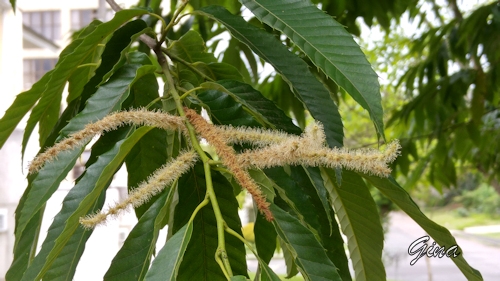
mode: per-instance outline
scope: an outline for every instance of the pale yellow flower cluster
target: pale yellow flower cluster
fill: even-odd
[[[350,150],[343,148],[328,148],[323,128],[320,123],[315,123],[307,128],[301,136],[293,135],[274,130],[256,129],[240,127],[236,128],[229,126],[216,126],[209,123],[194,110],[185,108],[187,120],[194,127],[197,134],[213,146],[222,162],[231,172],[240,185],[251,194],[259,210],[268,220],[272,220],[273,216],[269,208],[269,204],[256,183],[247,172],[250,167],[265,168],[288,165],[320,166],[332,168],[342,168],[387,178],[391,171],[388,164],[394,161],[400,152],[400,146],[398,142],[394,141],[388,144],[384,153],[372,149]],[[180,130],[185,134],[187,130],[183,118],[160,112],[142,110],[125,111],[112,114],[94,123],[88,125],[82,130],[71,135],[39,155],[32,161],[29,168],[30,174],[38,171],[45,163],[54,159],[58,153],[83,145],[96,135],[113,130],[126,124],[154,126],[166,130]],[[198,155],[192,151],[181,153],[178,157],[156,171],[144,182],[131,192],[128,198],[103,212],[88,216],[79,220],[85,228],[92,228],[99,224],[104,223],[109,216],[114,216],[131,205],[137,207],[145,203],[153,196],[159,193],[167,186],[171,184],[192,167],[198,159]],[[237,155],[231,144],[250,144],[255,147]]]
[[[195,163],[199,156],[193,151],[189,151],[182,153],[175,159],[158,169],[151,175],[147,181],[143,182],[129,194],[128,198],[110,208],[106,212],[102,212],[85,217],[80,219],[80,223],[86,228],[93,228],[98,225],[104,223],[109,216],[116,216],[120,211],[124,210],[131,205],[135,207],[140,206],[150,200],[154,196],[163,191],[167,186],[171,184],[183,174],[189,170]]]
[[[59,152],[70,150],[76,147],[84,145],[95,136],[110,131],[115,130],[119,127],[125,125],[135,125],[139,126],[144,125],[157,127],[166,130],[172,130],[181,129],[185,132],[185,127],[182,118],[160,112],[148,111],[144,109],[137,110],[125,111],[115,113],[107,116],[97,122],[86,125],[84,129],[69,136],[46,150],[31,161],[29,167],[29,173],[34,173],[40,170],[44,164],[53,160]]]
[[[305,133],[301,136],[290,135],[282,132],[277,132],[270,130],[242,128],[234,128],[225,126],[216,128],[223,135],[227,143],[247,143],[256,144],[259,148],[248,150],[236,156],[239,163],[243,168],[247,169],[251,167],[262,168],[266,168],[287,165],[319,166],[333,168],[342,168],[383,177],[387,177],[391,172],[387,164],[392,163],[399,154],[400,146],[398,141],[394,141],[388,144],[385,151],[381,154],[378,150],[370,149],[351,150],[344,148],[327,148],[324,131],[321,123],[315,123],[305,129]]]
[[[185,108],[186,116],[191,124],[193,125],[197,133],[208,141],[215,149],[217,154],[221,159],[224,164],[231,172],[242,188],[243,186],[252,196],[260,212],[265,216],[268,221],[272,221],[273,217],[269,208],[270,204],[265,198],[258,186],[245,169],[242,168],[236,156],[234,149],[226,144],[227,139],[225,137],[214,125],[210,124],[201,116],[191,109]]]

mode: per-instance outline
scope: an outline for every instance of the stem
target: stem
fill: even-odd
[[[40,222],[37,226],[35,230],[35,234],[34,237],[29,253],[28,265],[29,267],[32,263],[36,255],[38,244],[39,236],[41,228],[41,223],[46,206],[46,202],[45,204],[43,204],[39,211],[39,216]]]
[[[196,214],[204,205],[208,204],[207,196],[212,205],[217,224],[218,244],[215,258],[225,276],[229,280],[233,274],[230,265],[225,247],[224,227],[225,223],[220,210],[213,186],[212,182],[209,159],[199,144],[194,128],[188,121],[185,121],[189,134],[191,142],[193,146],[199,155],[204,165],[205,175],[206,179],[207,195],[205,199],[198,206],[195,210],[190,220],[192,220]],[[173,98],[178,112],[181,117],[186,117],[183,107],[181,99],[176,89],[175,84],[170,71],[166,56],[161,49],[161,45],[165,40],[167,31],[175,25],[176,19],[188,3],[188,0],[183,0],[181,6],[176,10],[172,19],[167,27],[163,31],[159,42],[143,34],[139,38],[154,51],[157,56],[157,60],[161,67],[166,80],[163,97],[168,98],[170,94]],[[114,0],[106,0],[115,12],[121,10]]]
[[[184,65],[188,68],[202,77],[206,80],[213,82],[215,82],[215,80],[205,74],[193,66],[188,62],[179,57],[174,54],[170,52],[165,48],[163,48],[162,51],[169,57],[173,60],[178,62]]]
[[[204,168],[206,180],[207,193],[212,203],[212,205],[216,219],[217,224],[218,242],[218,246],[216,252],[216,259],[221,258],[225,268],[230,276],[232,276],[232,272],[225,248],[225,239],[224,230],[225,222],[223,218],[218,204],[216,195],[213,187],[210,168],[210,164],[208,161],[204,161]]]
[[[160,39],[159,44],[160,45],[165,41],[167,32],[176,24],[176,20],[180,14],[188,4],[189,0],[182,0],[182,2],[179,8],[175,11],[173,16],[171,20],[167,26],[163,29]]]
[[[161,21],[162,25],[162,29],[165,30],[167,25],[164,19],[160,15],[153,13],[147,13],[151,16],[156,18]]]
[[[185,92],[181,97],[180,95],[180,99],[182,100],[186,97],[190,95],[192,93],[198,90],[200,90],[204,88],[202,87],[198,87],[194,88]]]
[[[100,65],[100,62],[96,63],[90,63],[82,64],[78,66],[77,67],[77,68],[88,67],[96,67]]]
[[[145,108],[148,109],[152,106],[157,102],[165,98],[163,97],[160,97],[156,98],[148,104]]]
[[[207,205],[210,201],[208,197],[209,196],[205,196],[204,200],[196,207],[192,214],[188,223],[191,223],[194,219],[201,208],[202,208]]]
[[[217,224],[218,242],[215,258],[225,276],[229,280],[232,275],[232,272],[225,247],[224,225],[225,223],[221,213],[213,186],[210,167],[210,158],[205,153],[201,147],[197,138],[194,127],[186,119],[185,123],[188,130],[192,145],[199,155],[203,163],[204,167],[207,193],[212,205]],[[169,93],[173,98],[178,112],[181,117],[186,117],[180,97],[176,89],[167,61],[166,57],[161,50],[160,45],[154,49],[157,56],[159,64],[161,65],[166,81],[165,90],[164,95],[168,97]]]
[[[254,255],[258,258],[258,255],[254,247],[243,237],[238,233],[232,229],[225,225],[225,230],[228,234],[232,235],[241,241],[251,250]]]

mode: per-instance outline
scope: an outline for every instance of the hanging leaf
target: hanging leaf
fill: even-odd
[[[76,230],[80,228],[79,218],[86,215],[99,197],[101,193],[107,186],[115,173],[119,168],[123,162],[126,156],[139,139],[140,139],[153,128],[151,127],[141,127],[135,131],[132,135],[123,141],[118,142],[115,147],[114,150],[107,155],[102,161],[109,163],[104,168],[97,171],[97,180],[93,186],[93,190],[80,201],[77,208],[69,217],[65,222],[64,228],[56,239],[53,247],[44,262],[43,268],[39,271],[37,276],[33,280],[40,280],[51,266],[70,239]]]
[[[364,108],[368,111],[378,133],[384,140],[383,112],[381,104],[380,88],[377,76],[358,45],[342,25],[307,1],[297,0],[240,0],[257,18],[272,27],[282,32],[304,52],[314,64],[348,93]]]
[[[67,81],[72,74],[98,46],[104,38],[111,34],[118,28],[132,18],[143,14],[147,11],[141,10],[125,10],[116,14],[114,18],[110,21],[97,26],[94,31],[84,38],[75,46],[71,44],[66,51],[68,54],[60,58],[53,71],[51,71],[47,80],[46,79],[45,87],[36,89],[39,93],[40,100],[33,108],[24,133],[23,144],[27,142],[36,124],[44,117],[45,122],[41,123],[39,131],[40,134],[39,141],[42,146],[50,131],[58,119],[59,109],[56,105],[60,104],[62,92],[65,86]],[[21,116],[16,114],[16,118],[22,118],[25,113]]]
[[[166,205],[167,198],[173,196],[174,192],[172,187],[163,191],[158,198],[139,219],[138,223],[134,227],[125,240],[123,245],[116,255],[111,263],[110,267],[104,276],[104,281],[124,281],[128,280],[132,281],[143,280],[149,269],[151,257],[154,253],[162,221],[167,213],[170,206]],[[173,280],[176,278],[164,278],[169,274],[163,274],[164,280]],[[157,262],[161,262],[160,252],[156,259],[160,258]],[[172,251],[168,251],[169,256],[173,256]],[[167,267],[167,264],[162,264],[163,268]]]
[[[355,273],[355,280],[386,280],[386,275],[384,266],[382,261],[383,239],[384,241],[383,231],[377,207],[363,179],[353,172],[344,170],[342,174],[342,185],[338,187],[334,169],[322,169],[322,176],[324,177],[325,185],[329,192],[331,200],[342,228],[342,232],[347,236],[347,242]]]
[[[313,234],[295,218],[281,209],[272,203],[271,210],[275,218],[273,222],[278,234],[290,248],[293,253],[296,263],[303,276],[308,276],[311,281],[318,280],[342,280],[338,274],[337,269],[327,256],[323,248],[315,238]]]
[[[69,151],[61,153],[58,157],[58,161],[49,162],[36,174],[29,192],[23,205],[23,208],[19,212],[18,226],[17,226],[15,235],[17,240],[19,239],[29,221],[34,217],[42,207],[57,189],[60,183],[66,176],[73,167],[83,150],[80,146]]]
[[[244,106],[250,114],[264,126],[273,129],[279,128],[293,134],[300,134],[300,129],[293,124],[289,118],[270,101],[265,98],[256,90],[249,85],[237,81],[227,80],[221,80],[216,83],[206,82],[200,85],[205,88],[216,90],[218,92],[212,91],[201,92],[197,97],[215,110],[217,108],[216,104],[211,105],[215,100],[218,103],[226,104],[226,106],[233,106],[236,104],[240,104]],[[232,98],[233,102],[229,102]]]
[[[84,109],[68,123],[68,124],[61,132],[61,136],[67,136],[83,129],[87,124],[92,123],[103,118],[110,113],[121,109],[122,104],[129,95],[133,84],[142,77],[148,74],[154,73],[156,66],[148,65],[126,64],[110,78],[108,82],[101,86],[93,96],[88,100]]]
[[[373,176],[364,175],[362,176],[366,179],[384,194],[388,198],[406,213],[418,224],[435,240],[437,244],[444,247],[448,247],[452,245],[458,245],[455,239],[447,229],[437,224],[425,216],[410,196],[392,177],[388,178],[381,178]],[[457,257],[452,259],[452,260],[468,280],[483,280],[481,274],[475,269],[470,266],[464,258],[462,254]]]
[[[162,248],[153,262],[151,267],[146,276],[145,281],[151,281],[176,280],[176,277],[185,252],[191,238],[193,231],[193,222],[189,222],[185,226],[178,230],[167,242],[163,248]]]
[[[176,280],[204,280],[208,281],[227,280],[221,270],[214,258],[218,243],[217,229],[215,216],[211,206],[209,205],[200,210],[193,222],[193,235],[184,255],[184,257],[179,269],[179,274]],[[192,213],[199,203],[204,199],[206,192],[205,176],[202,164],[199,163],[188,173],[179,179],[178,186],[179,201],[175,209],[174,218],[173,232],[177,233],[180,226],[186,224],[189,220]],[[212,170],[212,177],[213,187],[218,199],[220,209],[227,226],[241,235],[241,223],[237,213],[238,207],[238,203],[234,197],[232,187],[223,176]],[[233,236],[226,235],[225,239],[228,258],[234,275],[247,275],[247,270],[244,246],[242,242]]]
[[[323,123],[328,142],[331,147],[338,146],[342,146],[343,138],[343,128],[341,119],[337,107],[330,97],[329,93],[319,81],[311,74],[306,63],[294,54],[290,53],[284,45],[272,35],[253,26],[245,21],[240,17],[232,15],[222,7],[211,6],[205,7],[198,12],[214,19],[224,24],[234,37],[252,49],[255,53],[274,67],[276,71],[280,73],[294,91],[298,99],[302,101],[315,119]]]
[[[86,165],[87,169],[78,180],[74,188],[71,189],[63,201],[61,210],[55,217],[48,231],[47,236],[42,245],[41,249],[24,275],[22,280],[34,280],[37,275],[44,265],[48,255],[53,248],[56,240],[63,230],[67,220],[77,208],[82,199],[92,191],[99,175],[103,168],[108,164],[109,157],[116,153],[116,142],[122,140],[130,130],[128,129],[122,129],[121,131],[113,132],[107,134],[97,141],[93,148],[91,155]],[[70,280],[74,274],[78,262],[84,249],[85,243],[92,233],[79,228],[68,238],[68,242],[61,250],[61,255],[55,258],[44,278],[52,280]],[[96,211],[101,208],[104,202],[104,192],[99,194],[99,199],[89,206],[88,213]]]

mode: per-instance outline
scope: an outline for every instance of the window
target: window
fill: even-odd
[[[73,31],[77,31],[85,27],[95,19],[98,18],[98,11],[96,10],[92,10],[89,9],[85,10],[72,10],[71,13],[71,30]],[[105,21],[108,21],[113,18],[114,12],[111,10],[107,10],[105,16]]]
[[[40,34],[46,38],[52,40],[59,40],[61,36],[61,18],[60,11],[43,11],[39,12],[23,12],[23,23],[31,28],[36,32]]]
[[[72,10],[71,13],[71,29],[72,31],[76,31],[81,29],[89,24],[96,16],[95,10]]]
[[[50,70],[53,69],[58,59],[24,59],[23,64],[24,77],[23,81],[24,85],[24,89],[28,89],[46,73]]]

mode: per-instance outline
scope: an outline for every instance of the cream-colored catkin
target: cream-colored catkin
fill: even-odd
[[[197,133],[213,146],[224,164],[231,172],[240,185],[248,191],[252,196],[259,210],[266,218],[269,221],[273,220],[273,216],[270,210],[269,205],[270,205],[266,200],[261,190],[245,169],[243,169],[237,159],[234,149],[226,144],[227,142],[225,135],[220,133],[214,125],[210,124],[192,109],[185,108],[186,116],[195,129]]]
[[[382,177],[386,177],[391,173],[391,169],[387,167],[387,163],[391,162],[398,156],[400,147],[398,142],[394,142],[390,143],[384,153],[374,150],[363,149],[361,150],[349,150],[345,148],[337,148],[331,149],[324,146],[322,147],[315,146],[314,137],[308,136],[307,133],[303,136],[305,141],[292,139],[276,145],[272,145],[258,150],[250,150],[238,155],[238,160],[244,168],[254,167],[265,168],[287,165],[321,166],[332,168],[342,168],[374,175]]]
[[[144,109],[138,109],[140,110],[123,111],[112,114],[94,123],[86,125],[83,130],[77,132],[69,136],[46,150],[31,161],[29,167],[29,173],[34,173],[41,169],[45,163],[53,160],[61,152],[70,150],[83,145],[95,136],[110,131],[115,130],[119,127],[125,125],[135,125],[139,126],[143,125],[152,126],[166,130],[173,130],[180,129],[185,132],[185,127],[182,118],[165,113],[156,111],[148,111]]]
[[[188,151],[180,154],[179,156],[155,171],[148,179],[147,181],[143,182],[129,194],[127,198],[121,202],[110,208],[106,211],[80,218],[80,223],[86,228],[93,228],[98,225],[105,223],[110,216],[115,216],[130,206],[138,207],[150,200],[154,196],[163,191],[166,187],[172,183],[192,167],[196,162],[199,156],[193,151]]]
[[[302,141],[301,146],[304,146],[311,150],[318,149],[322,148],[326,146],[326,138],[322,124],[318,121],[315,121],[314,123],[306,127],[304,134],[302,136]]]
[[[250,144],[259,147],[261,147],[272,144],[276,144],[285,141],[293,137],[299,138],[295,136],[279,131],[273,130],[269,130],[258,128],[239,127],[225,126],[217,126],[216,129],[220,134],[224,135],[224,138],[227,144]]]

